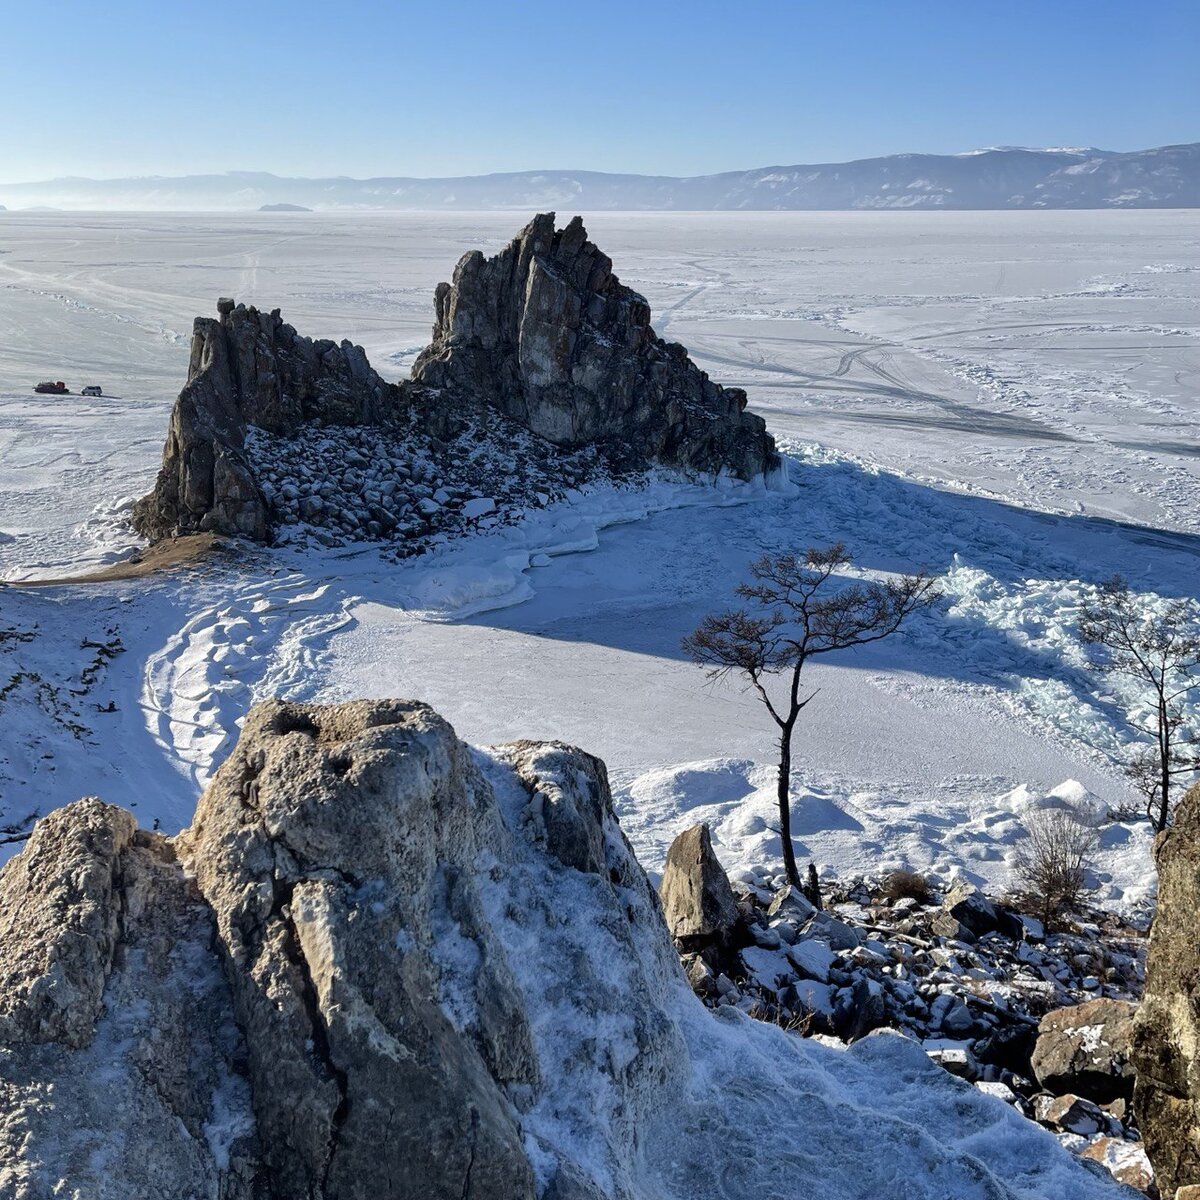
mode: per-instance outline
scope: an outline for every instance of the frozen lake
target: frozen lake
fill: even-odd
[[[607,758],[618,791],[623,823],[651,868],[678,829],[705,818],[727,862],[752,866],[777,862],[770,793],[771,731],[755,701],[731,687],[713,693],[678,653],[679,637],[728,595],[755,553],[843,539],[868,570],[926,566],[942,579],[948,606],[882,648],[825,663],[813,679],[823,690],[802,733],[796,784],[801,851],[842,872],[902,863],[1003,883],[1024,816],[1068,779],[1104,807],[1132,798],[1121,772],[1123,704],[1086,675],[1073,626],[1079,600],[1095,580],[1122,569],[1146,599],[1200,593],[1200,212],[1009,213],[594,214],[586,223],[624,280],[648,296],[659,332],[684,344],[716,380],[745,387],[791,455],[796,492],[720,504],[686,489],[624,512],[597,498],[533,524],[516,545],[463,544],[445,560],[389,569],[375,555],[262,553],[229,570],[88,589],[0,590],[0,680],[22,676],[0,716],[0,816],[15,817],[95,791],[173,829],[187,822],[198,787],[227,750],[247,703],[266,694],[325,699],[400,693],[430,700],[476,743],[523,736],[568,738]],[[105,559],[132,545],[114,506],[151,486],[172,404],[186,373],[191,321],[225,295],[281,310],[303,335],[356,340],[386,377],[401,378],[430,334],[433,289],[467,249],[497,250],[527,214],[5,215],[0,226],[0,580]],[[1151,879],[1145,826],[1112,825],[1105,836],[1103,895],[1137,901]],[[417,609],[450,578],[492,603],[458,624]],[[34,397],[30,385],[45,377],[104,386],[103,399]],[[81,692],[86,664],[120,642]]]

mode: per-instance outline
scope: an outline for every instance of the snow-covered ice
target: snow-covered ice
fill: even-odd
[[[797,741],[797,839],[823,869],[843,873],[902,864],[1004,885],[1025,814],[1039,805],[1083,798],[1101,813],[1132,798],[1120,770],[1122,697],[1088,675],[1074,630],[1078,604],[1095,582],[1120,569],[1146,597],[1198,596],[1197,407],[1200,214],[1158,213],[600,214],[587,222],[624,279],[649,296],[660,333],[683,342],[716,379],[744,387],[786,445],[791,486],[713,489],[662,479],[644,490],[585,489],[505,530],[478,535],[402,565],[381,562],[376,549],[254,552],[236,566],[89,588],[0,590],[0,804],[11,819],[94,791],[174,830],[187,822],[197,790],[227,749],[248,702],[270,693],[312,699],[401,693],[430,701],[473,743],[551,736],[578,743],[608,761],[625,829],[651,871],[684,825],[710,820],[718,852],[730,867],[774,866],[771,727],[753,699],[731,683],[711,688],[678,647],[701,613],[726,602],[749,560],[765,550],[844,540],[864,572],[927,568],[940,577],[947,601],[889,643],[822,663]],[[521,222],[515,215],[91,216],[7,213],[0,228],[0,436],[0,577],[25,578],[121,557],[134,543],[119,523],[122,504],[151,485],[171,403],[185,375],[190,319],[224,293],[278,307],[302,333],[358,340],[378,368],[399,378],[427,337],[433,286],[467,247],[496,248]],[[1097,875],[1102,897],[1135,905],[1150,883],[1146,826],[1106,822]],[[34,398],[29,385],[46,376],[105,386],[102,400]]]

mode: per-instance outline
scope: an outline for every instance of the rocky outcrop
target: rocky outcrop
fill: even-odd
[[[399,390],[381,379],[370,367],[360,346],[304,338],[282,320],[278,309],[267,314],[223,298],[218,304],[219,319],[199,318],[195,321],[188,378],[172,412],[161,469],[153,492],[137,503],[132,520],[141,533],[152,539],[203,529],[265,541],[273,521],[270,506],[246,452],[246,434],[250,427],[286,436],[306,425],[355,426],[380,422],[399,405]]]
[[[668,929],[682,949],[698,950],[707,945],[723,944],[729,941],[740,916],[728,878],[713,850],[708,825],[699,824],[684,831],[674,839],[668,850],[659,890]]]
[[[1144,997],[1133,1023],[1132,1061],[1136,1074],[1134,1108],[1163,1197],[1174,1197],[1177,1188],[1200,1185],[1200,943],[1196,936],[1196,915],[1200,910],[1200,788],[1197,784],[1177,805],[1172,826],[1158,838],[1156,854],[1159,881],[1156,913],[1151,932]]]
[[[414,363],[413,379],[465,400],[481,397],[540,436],[563,447],[602,443],[617,457],[637,465],[656,462],[714,472],[724,469],[746,479],[770,469],[775,449],[761,418],[747,412],[745,391],[720,387],[690,361],[683,346],[662,341],[651,328],[649,304],[613,274],[611,260],[589,241],[580,217],[556,231],[553,212],[536,217],[507,248],[489,260],[476,250],[460,260],[451,283],[438,285],[433,342]]]
[[[656,464],[752,478],[775,466],[774,445],[761,418],[745,412],[746,393],[717,386],[691,362],[683,348],[655,337],[645,300],[617,281],[607,257],[588,241],[579,217],[556,233],[553,214],[542,214],[495,259],[469,253],[437,293],[434,341],[417,360],[411,381],[390,385],[371,368],[360,346],[303,338],[279,316],[221,299],[217,318],[195,321],[188,380],[173,409],[156,488],[134,506],[133,525],[149,539],[202,530],[266,541],[279,526],[302,524],[350,537],[412,539],[459,528],[454,519],[474,501],[521,489],[525,503],[599,471],[637,469]],[[469,470],[464,458],[479,466],[481,443],[493,449],[491,471]]]
[[[202,797],[192,827],[173,840],[136,830],[131,815],[89,799],[52,814],[0,875],[0,928],[10,949],[0,984],[0,1195],[14,1199],[173,1197],[194,1200],[674,1200],[702,1196],[757,1200],[787,1178],[814,1195],[884,1195],[900,1164],[912,1200],[954,1195],[958,1200],[1116,1200],[1120,1190],[1085,1170],[1018,1116],[935,1067],[915,1042],[877,1035],[838,1055],[729,1009],[710,1016],[688,990],[656,896],[618,827],[603,763],[567,745],[522,743],[485,753],[466,748],[437,714],[416,702],[372,701],[326,707],[267,702],[248,714],[239,742]]]
[[[1132,1025],[1136,1004],[1114,999],[1097,999],[1082,1004],[1054,1010],[1042,1017],[1032,1058],[1032,1067],[1038,1081],[1046,1089],[1055,1093],[1071,1092],[1100,1103],[1108,1103],[1120,1099],[1129,1100],[1132,1095],[1134,1075],[1130,1060]]]

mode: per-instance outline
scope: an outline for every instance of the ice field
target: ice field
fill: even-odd
[[[679,653],[679,640],[707,610],[724,605],[749,560],[764,550],[844,541],[864,571],[926,568],[941,577],[946,601],[889,643],[825,662],[812,676],[821,692],[797,730],[796,831],[799,852],[835,874],[910,865],[946,875],[959,870],[1002,889],[1025,814],[1041,805],[1082,799],[1098,816],[1133,798],[1117,764],[1127,739],[1121,716],[1134,699],[1089,676],[1074,630],[1078,603],[1092,584],[1120,569],[1152,605],[1157,597],[1200,596],[1200,212],[602,214],[586,217],[590,235],[651,304],[659,333],[683,343],[716,380],[744,387],[788,453],[788,485],[715,489],[663,478],[642,490],[580,494],[502,535],[476,536],[404,567],[381,563],[377,551],[258,551],[187,573],[87,587],[0,588],[0,811],[12,820],[94,792],[172,830],[187,822],[198,788],[227,749],[248,702],[267,694],[326,699],[395,694],[429,700],[473,743],[557,736],[606,758],[626,831],[650,870],[682,827],[707,819],[727,866],[774,869],[771,726],[758,704],[730,682],[713,688]],[[467,248],[497,249],[527,214],[88,215],[0,213],[0,580],[39,578],[118,558],[136,543],[119,521],[122,502],[149,489],[187,361],[192,316],[214,312],[218,294],[277,308],[301,333],[359,341],[382,374],[399,379],[430,334],[433,289]],[[1097,879],[1107,900],[1136,906],[1150,883],[1147,826],[1106,821]],[[31,385],[44,377],[104,386],[102,400],[34,396]]]

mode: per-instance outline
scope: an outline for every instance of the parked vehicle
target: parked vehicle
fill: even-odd
[[[101,385],[87,385],[82,390],[81,395],[88,397],[99,397],[103,395]]]
[[[46,381],[35,385],[34,392],[46,394],[69,394],[69,390],[63,381]]]

